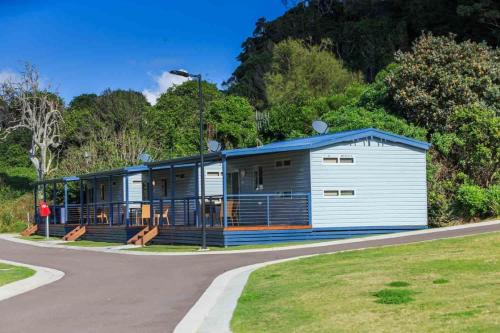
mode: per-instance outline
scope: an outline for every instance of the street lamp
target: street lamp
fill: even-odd
[[[201,250],[207,250],[206,237],[206,227],[204,218],[205,212],[205,184],[204,161],[204,156],[203,152],[204,142],[203,128],[204,130],[203,116],[204,110],[202,88],[202,74],[191,74],[184,70],[171,70],[170,73],[171,74],[187,78],[193,78],[197,79],[198,83],[199,112],[199,119],[200,141],[199,145],[200,163],[201,185],[201,208],[200,221],[202,225],[202,241]]]

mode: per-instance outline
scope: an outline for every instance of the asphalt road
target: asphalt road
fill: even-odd
[[[463,229],[442,231],[435,233],[406,236],[382,240],[368,240],[355,243],[294,250],[224,255],[174,256],[138,256],[86,251],[37,247],[0,240],[0,259],[10,260],[57,269],[66,273],[65,277],[54,283],[4,301],[0,302],[0,332],[133,332],[171,332],[216,276],[230,269],[265,261],[310,254],[406,243],[495,231],[500,231],[500,224]]]

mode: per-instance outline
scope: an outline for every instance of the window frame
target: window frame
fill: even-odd
[[[357,196],[357,189],[355,188],[323,188],[323,198],[327,198],[329,199],[334,198],[347,199],[352,198],[356,198]],[[335,196],[331,196],[325,195],[326,190],[327,191],[337,191],[339,195]],[[342,191],[352,191],[353,193],[353,195],[342,195]]]
[[[334,166],[338,166],[340,165],[345,166],[349,166],[356,165],[356,156],[353,154],[334,154],[330,155],[323,155],[322,158],[322,165]],[[342,158],[343,159],[352,159],[353,163],[341,163]],[[337,161],[338,162],[334,163],[325,162],[325,159],[336,159]]]
[[[274,168],[276,169],[280,169],[291,168],[292,164],[292,159],[290,158],[286,158],[282,159],[278,159],[274,161]],[[285,165],[285,162],[288,162],[288,165]],[[276,164],[280,163],[281,165],[279,166]]]
[[[217,178],[222,176],[222,172],[220,171],[214,171],[208,170],[206,171],[205,172],[205,176],[208,178]],[[215,174],[217,175],[214,175]]]
[[[102,183],[100,185],[100,200],[103,201],[105,200],[105,185],[106,184]]]
[[[262,191],[264,188],[263,180],[264,180],[263,170],[263,166],[255,166],[254,169],[254,180],[253,178],[254,183],[254,187],[255,191]]]

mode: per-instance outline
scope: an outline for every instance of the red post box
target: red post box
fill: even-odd
[[[42,201],[41,200],[39,207],[39,215],[42,217],[49,217],[47,216],[51,215],[51,211],[49,207],[46,202]]]

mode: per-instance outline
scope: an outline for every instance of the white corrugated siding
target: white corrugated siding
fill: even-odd
[[[313,227],[386,226],[421,225],[427,225],[426,163],[425,151],[400,144],[385,142],[375,139],[339,144],[311,151],[311,173],[312,217]],[[351,165],[323,165],[323,156],[336,156],[341,154],[354,155],[355,163]],[[329,189],[355,189],[355,197],[323,197],[323,191]]]

